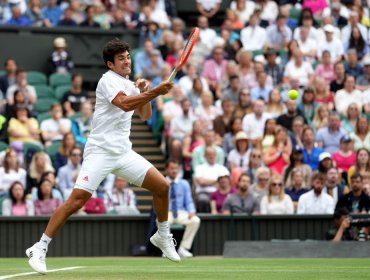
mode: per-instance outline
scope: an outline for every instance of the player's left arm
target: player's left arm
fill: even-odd
[[[151,102],[149,102],[141,106],[136,110],[142,120],[145,121],[151,118],[152,114],[152,109]],[[135,82],[136,88],[137,86],[140,90],[140,92],[142,92],[147,91],[149,87],[149,83],[147,80],[143,79],[139,79]]]

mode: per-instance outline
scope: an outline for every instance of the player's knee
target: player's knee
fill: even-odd
[[[72,199],[67,200],[66,205],[67,208],[69,212],[73,213],[77,211],[83,207],[85,203],[86,202],[82,199],[76,198]]]
[[[166,180],[165,179],[159,188],[158,187],[158,192],[157,194],[161,196],[168,196],[170,185],[168,181]]]

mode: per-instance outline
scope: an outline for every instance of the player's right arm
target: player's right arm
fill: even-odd
[[[112,104],[127,112],[135,110],[139,108],[158,96],[167,94],[173,86],[173,82],[164,81],[154,88],[137,95],[127,96],[124,92],[120,91],[112,101]]]

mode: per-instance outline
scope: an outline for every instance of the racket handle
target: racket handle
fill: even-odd
[[[173,82],[173,80],[174,80],[177,73],[176,69],[174,69],[169,78],[168,81]]]

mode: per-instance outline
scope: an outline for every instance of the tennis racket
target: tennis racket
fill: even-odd
[[[177,64],[175,68],[171,74],[168,80],[172,82],[174,79],[178,71],[181,69],[188,59],[192,50],[192,49],[196,42],[198,38],[199,34],[199,29],[200,28],[197,27],[193,28],[187,40],[186,44],[181,52],[180,56],[177,62]]]

